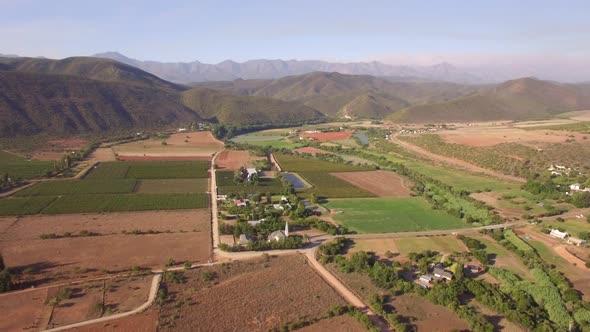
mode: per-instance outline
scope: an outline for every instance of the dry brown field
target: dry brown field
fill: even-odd
[[[394,309],[396,313],[404,318],[408,318],[410,324],[415,326],[417,331],[450,331],[455,330],[464,331],[468,331],[469,327],[467,323],[459,318],[452,310],[445,307],[433,304],[426,299],[414,294],[406,294],[399,296],[393,296],[389,303]]]
[[[250,155],[249,151],[224,150],[219,154],[215,160],[215,163],[219,169],[232,170],[237,170],[241,167],[247,167],[252,161],[263,159],[263,157],[256,157]]]
[[[334,317],[327,319],[322,320],[316,323],[298,330],[296,331],[303,332],[323,332],[327,331],[350,332],[365,332],[366,330],[358,321],[351,317],[346,315],[341,315],[343,316]]]
[[[409,180],[405,179],[394,172],[384,171],[367,171],[365,172],[348,172],[330,173],[330,174],[381,197],[408,197],[411,193]]]
[[[305,257],[301,255],[290,255],[242,261],[184,272],[188,278],[185,284],[167,284],[170,300],[161,307],[159,331],[265,331],[278,329],[285,324],[295,321],[318,318],[326,314],[332,305],[346,305],[345,301],[309,266]],[[205,270],[215,274],[214,280],[209,281],[205,280]]]
[[[21,270],[29,267],[37,271],[31,277],[33,283],[44,283],[101,274],[105,271],[124,271],[134,266],[149,268],[162,267],[169,258],[179,261],[205,262],[209,259],[211,250],[210,217],[208,208],[199,210],[143,212],[138,213],[80,214],[49,216],[30,216],[19,218],[0,218],[0,248],[7,266]],[[99,236],[75,237],[66,237],[55,239],[40,239],[41,234],[55,233],[59,235],[69,232],[75,235],[81,231],[96,232]],[[129,234],[135,230],[144,232],[153,231],[157,233],[137,235]]]
[[[101,332],[113,331],[121,332],[119,331],[132,332],[157,332],[158,317],[159,317],[157,309],[151,309],[145,312],[106,322],[94,324],[78,328],[72,329],[73,332]]]
[[[93,151],[88,158],[89,161],[94,162],[101,162],[116,161],[116,157],[111,147],[108,148],[98,148]]]
[[[502,143],[518,143],[535,147],[541,147],[543,143],[564,143],[571,135],[577,140],[581,141],[584,134],[566,131],[546,130],[526,130],[514,127],[465,127],[456,130],[440,132],[441,137],[447,142],[471,146],[477,146],[482,147],[487,146],[491,146]]]
[[[342,131],[344,132],[340,132],[306,133],[300,133],[299,137],[310,138],[321,142],[328,141],[337,141],[342,140],[349,139],[353,132],[351,131]]]
[[[223,148],[223,143],[215,139],[210,132],[191,132],[187,133],[176,133],[165,139],[150,139],[139,141],[135,141],[111,147],[117,155],[117,159],[134,161],[137,160],[196,160],[194,158],[209,158],[216,152]],[[177,159],[179,158],[192,158],[190,159]]]
[[[0,319],[0,331],[42,330],[70,324],[132,310],[147,301],[152,276],[148,275],[89,282],[65,286],[59,286],[29,291],[23,291],[12,293],[0,294],[0,310],[11,319]],[[71,291],[70,299],[64,299],[53,306],[50,301],[66,287]]]

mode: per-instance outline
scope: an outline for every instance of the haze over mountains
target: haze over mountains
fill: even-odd
[[[77,57],[55,60],[36,58],[2,57],[0,61],[0,138],[45,133],[55,135],[88,134],[167,128],[178,125],[186,125],[192,121],[207,121],[235,126],[264,125],[282,126],[342,118],[386,119],[403,123],[415,122],[422,123],[465,121],[534,119],[576,110],[590,109],[590,84],[565,84],[529,78],[514,79],[500,84],[474,85],[412,78],[351,75],[334,72],[315,72],[272,79],[263,79],[204,82],[187,85],[170,82],[134,66],[108,59],[91,57]]]

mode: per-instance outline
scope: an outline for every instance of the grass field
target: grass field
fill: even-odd
[[[400,238],[395,240],[400,254],[407,255],[412,252],[421,252],[427,250],[438,251],[436,252],[442,253],[465,252],[466,249],[462,242],[454,236],[437,236],[433,237],[416,237]]]
[[[109,212],[132,211],[155,210],[194,209],[204,208],[208,207],[209,201],[209,196],[204,193],[190,193],[188,194],[102,194],[92,195],[64,196],[60,197],[43,211],[44,214],[58,214],[73,213],[96,212]]]
[[[572,235],[577,237],[580,232],[590,232],[590,223],[586,222],[585,219],[575,219],[571,220],[567,220],[563,222],[551,221],[543,221],[541,226],[552,228],[563,228],[564,230]]]
[[[169,179],[192,178],[204,178],[208,177],[208,161],[175,161],[155,162],[109,162],[101,163],[85,177],[91,179],[118,178],[145,179]]]
[[[360,233],[376,233],[399,232],[455,229],[469,226],[461,220],[441,211],[432,210],[428,202],[419,197],[411,197],[407,198],[385,198],[331,200],[325,206],[330,209],[334,209],[337,213],[332,217],[351,230]]]
[[[304,191],[307,193],[316,193],[317,197],[328,198],[351,198],[374,197],[375,195],[365,190],[355,186],[348,182],[325,172],[306,172],[304,173],[299,173],[299,175],[312,184],[314,188]]]
[[[260,146],[270,146],[276,148],[281,148],[292,149],[303,146],[302,144],[288,140],[285,136],[279,135],[275,132],[268,132],[262,131],[260,132],[252,133],[236,136],[231,140],[235,142]]]
[[[317,159],[309,158],[304,158],[292,155],[282,154],[275,154],[275,158],[283,170],[294,172],[340,172],[355,171],[374,170],[374,168],[368,167],[353,166],[351,165],[334,163]]]
[[[259,193],[263,194],[270,192],[273,194],[282,193],[284,189],[280,180],[276,179],[262,178],[261,177],[257,185],[249,184],[237,184],[233,181],[234,175],[234,171],[216,171],[216,177],[218,189],[218,194],[229,194],[233,193],[240,194],[250,194]]]
[[[38,197],[16,198],[4,199],[0,200],[0,215],[4,216],[9,215],[27,215],[40,213],[43,209],[56,200],[56,197],[50,196],[40,196]]]
[[[208,190],[209,179],[205,178],[200,178],[198,179],[152,179],[138,180],[137,186],[134,188],[136,193],[158,194],[161,193],[200,193],[207,192]]]
[[[39,183],[31,187],[17,193],[16,196],[47,196],[70,195],[99,194],[132,193],[134,190],[137,181],[133,179],[115,179],[111,180],[105,179],[103,180],[75,180],[53,181],[48,181]]]
[[[7,174],[11,177],[24,179],[41,177],[46,175],[49,172],[53,170],[53,162],[51,161],[28,160],[24,158],[4,151],[0,151],[0,174]]]
[[[544,125],[540,126],[525,127],[522,129],[529,130],[558,130],[571,131],[583,133],[590,134],[590,121],[582,121],[584,122],[579,122],[567,124]]]

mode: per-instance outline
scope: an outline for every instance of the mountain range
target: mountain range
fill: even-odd
[[[479,76],[460,69],[450,63],[442,63],[430,66],[395,66],[375,61],[369,62],[336,63],[314,60],[269,60],[263,59],[246,61],[241,63],[230,60],[223,61],[217,64],[208,64],[197,61],[168,63],[153,61],[142,61],[130,58],[116,52],[106,52],[93,55],[95,57],[112,59],[144,70],[169,81],[187,84],[195,82],[218,81],[226,81],[238,79],[274,79],[287,76],[307,74],[313,72],[335,72],[352,75],[367,75],[383,77],[390,76],[400,78],[405,80],[414,78],[432,81],[444,81],[473,84],[489,82],[488,78]]]
[[[590,109],[590,84],[566,84],[529,78],[523,78],[507,81],[500,84],[474,85],[410,78],[351,75],[334,72],[315,72],[272,79],[237,80],[194,83],[189,85],[173,83],[134,66],[113,60],[93,57],[77,57],[55,60],[36,58],[2,57],[0,61],[0,138],[45,133],[59,136],[168,128],[194,121],[206,121],[236,126],[263,125],[283,126],[343,118],[385,119],[405,123],[413,122],[420,123],[495,120],[524,120],[550,116],[569,111]]]

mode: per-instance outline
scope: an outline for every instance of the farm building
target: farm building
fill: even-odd
[[[552,229],[549,235],[555,238],[562,239],[562,240],[567,238],[570,235],[566,232],[562,232],[556,229]]]
[[[431,283],[433,278],[429,275],[421,275],[419,278],[419,280],[420,282]]]
[[[482,268],[480,266],[474,265],[467,265],[465,268],[468,272],[473,273],[477,273],[481,272]]]
[[[234,199],[234,204],[235,202],[236,206],[241,207],[245,207],[247,206],[247,202],[246,200],[236,199],[235,201]]]
[[[273,204],[273,208],[276,210],[284,211],[283,210],[285,209],[282,205],[278,204]]]
[[[217,195],[217,200],[219,200],[223,201],[227,200],[227,195]]]
[[[567,241],[568,243],[573,244],[577,246],[580,246],[585,244],[589,241],[586,240],[574,237],[569,237]]]
[[[251,225],[251,226],[255,226],[263,222],[264,221],[266,220],[263,218],[264,219],[256,220],[247,221],[247,223]]]
[[[278,230],[271,233],[268,237],[268,242],[276,241],[280,241],[286,239],[289,235],[288,222],[286,222],[284,231],[282,230]]]
[[[250,235],[242,234],[239,237],[238,244],[243,245],[247,245],[252,239]]]
[[[581,186],[580,183],[575,183],[570,185],[570,189],[573,191],[579,191]]]
[[[449,281],[453,279],[454,275],[451,272],[444,269],[440,267],[435,267],[433,271],[433,273],[436,278],[449,280]]]
[[[258,175],[258,173],[256,169],[254,168],[248,168],[246,169],[247,175],[247,179],[248,181],[252,181],[254,175]]]

